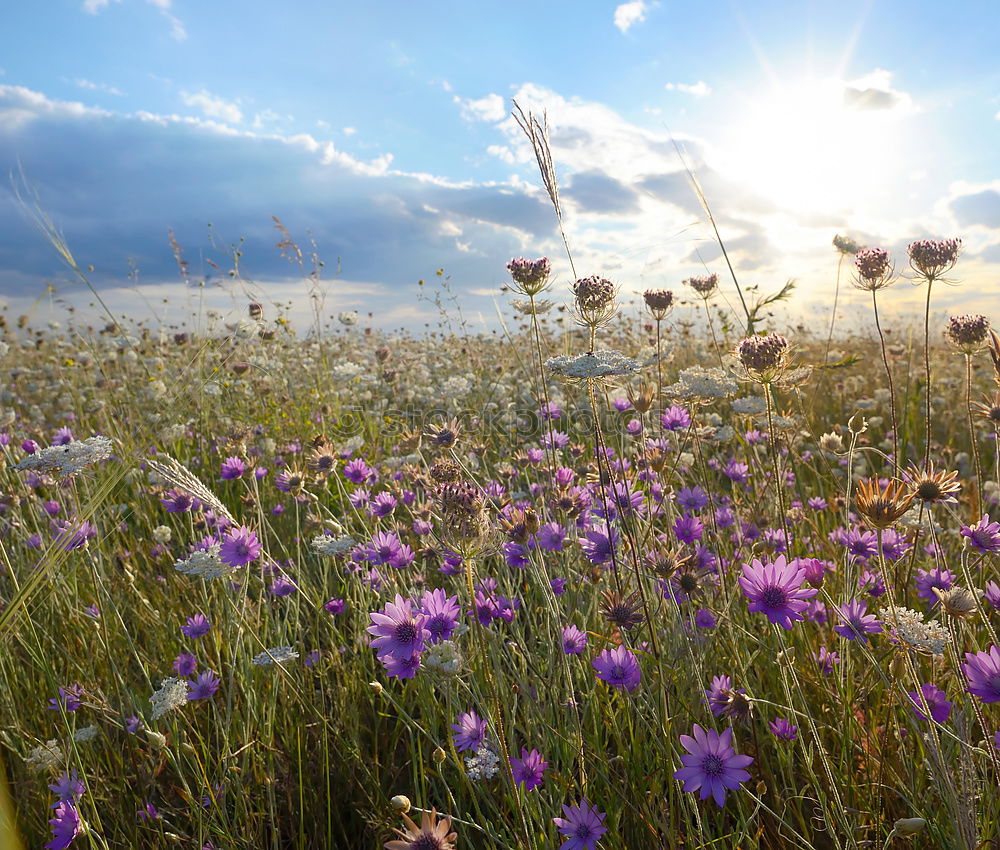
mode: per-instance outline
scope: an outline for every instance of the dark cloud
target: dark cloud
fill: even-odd
[[[763,228],[751,221],[733,220],[732,226],[744,231],[743,235],[730,238],[723,235],[727,253],[737,267],[737,271],[752,271],[774,266],[781,256],[776,247],[767,236]],[[688,262],[709,264],[722,257],[722,250],[716,241],[707,241],[702,244],[686,258]]]
[[[762,215],[778,212],[776,205],[707,166],[695,167],[695,176],[715,214],[722,209]],[[638,187],[660,200],[671,203],[693,216],[702,217],[704,212],[693,185],[686,172],[682,170],[672,172],[648,175],[639,180]]]
[[[631,214],[639,211],[638,196],[635,190],[603,172],[593,170],[574,174],[562,194],[571,199],[585,212],[594,212],[612,215],[621,214]]]
[[[554,214],[542,198],[504,185],[449,185],[424,177],[385,170],[384,165],[356,162],[307,137],[283,138],[234,133],[213,123],[180,119],[115,115],[53,102],[25,89],[0,86],[0,168],[22,172],[50,218],[59,226],[79,263],[95,265],[94,281],[101,285],[120,283],[128,274],[130,257],[147,281],[176,278],[177,268],[166,233],[172,227],[194,274],[213,273],[210,259],[224,276],[231,266],[230,246],[240,245],[244,275],[259,279],[294,278],[296,272],[274,247],[280,238],[270,217],[279,216],[306,252],[311,236],[330,270],[341,257],[345,274],[356,280],[380,281],[392,287],[411,283],[444,265],[458,282],[503,280],[506,260],[521,253],[524,233],[541,242],[555,234]],[[64,273],[55,252],[13,202],[0,204],[0,293],[23,294],[24,279],[44,280]]]
[[[958,196],[952,200],[950,206],[957,220],[964,225],[981,225],[992,228],[1000,228],[1000,192],[991,189],[980,192]]]

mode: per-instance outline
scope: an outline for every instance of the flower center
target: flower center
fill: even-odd
[[[718,755],[710,754],[705,756],[702,762],[702,769],[705,774],[714,778],[720,776],[723,770],[723,761]]]
[[[414,623],[410,622],[405,622],[398,625],[395,630],[395,638],[398,643],[406,645],[414,643],[417,637],[417,631]]]
[[[768,608],[779,608],[785,605],[788,600],[787,594],[782,588],[774,586],[766,587],[761,595],[761,600]]]
[[[625,672],[623,666],[619,665],[614,665],[611,669],[610,673],[612,680],[623,680],[625,677]]]

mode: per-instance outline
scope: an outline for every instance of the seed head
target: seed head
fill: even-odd
[[[908,248],[910,267],[920,275],[931,280],[937,278],[955,266],[962,246],[962,239],[956,238],[943,240],[920,240],[909,244]]]
[[[673,306],[674,300],[673,292],[669,290],[646,290],[643,295],[645,303],[657,321],[661,321]]]
[[[876,477],[859,481],[855,497],[856,508],[869,525],[877,529],[885,529],[896,523],[911,506],[916,497],[914,493],[908,492],[903,482],[895,478],[884,485]]]
[[[740,342],[737,348],[737,353],[741,363],[748,372],[760,377],[772,378],[781,368],[785,354],[788,348],[788,342],[781,334],[771,333],[763,336],[753,336],[745,338]]]
[[[551,267],[548,258],[544,257],[532,260],[522,257],[513,259],[506,266],[513,279],[517,290],[530,297],[535,295],[544,290],[551,271]]]
[[[855,258],[855,265],[857,273],[857,279],[853,282],[857,288],[868,291],[876,291],[891,285],[894,271],[891,258],[888,251],[882,248],[874,247],[858,251]]]
[[[968,314],[950,317],[946,335],[949,342],[961,351],[970,354],[983,349],[990,343],[990,324],[988,319],[982,315]]]

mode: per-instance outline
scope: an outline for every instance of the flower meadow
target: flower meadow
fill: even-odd
[[[927,290],[925,323],[908,335],[879,321],[877,336],[778,327],[764,299],[730,311],[715,273],[644,293],[637,310],[623,308],[621,287],[600,276],[559,278],[548,259],[512,259],[503,332],[474,334],[448,314],[426,335],[372,330],[356,313],[341,313],[338,327],[299,333],[270,305],[244,301],[237,324],[155,329],[140,321],[41,330],[3,316],[0,502],[0,747],[6,778],[0,845],[6,848],[446,848],[987,847],[1000,843],[1000,340],[982,315],[930,321],[934,287],[960,269],[960,242],[923,240],[909,246],[906,276]],[[878,306],[897,277],[889,252],[835,239],[839,269]]]

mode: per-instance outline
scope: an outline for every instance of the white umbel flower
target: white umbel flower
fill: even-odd
[[[45,743],[30,750],[26,759],[26,763],[31,770],[38,772],[44,772],[62,766],[64,762],[64,755],[57,739],[51,739]]]
[[[294,659],[299,657],[299,653],[290,646],[278,646],[266,650],[256,655],[252,660],[253,664],[259,666],[269,666],[273,664],[280,664]]]
[[[486,744],[482,744],[473,756],[466,757],[465,761],[467,774],[470,779],[477,780],[488,780],[494,777],[499,771],[500,759]]]
[[[26,457],[13,468],[21,470],[30,470],[43,473],[52,473],[65,477],[72,476],[87,467],[110,458],[114,447],[113,441],[106,436],[96,436],[79,441],[74,441],[64,445],[50,446]]]
[[[544,365],[551,371],[569,378],[581,379],[624,376],[638,373],[641,367],[637,360],[615,350],[600,350],[580,355],[565,355],[549,358]]]
[[[196,549],[188,558],[177,560],[175,564],[175,569],[183,573],[209,580],[229,575],[236,571],[233,567],[222,561],[219,554],[221,549],[220,544],[216,543],[205,549]]]
[[[907,647],[917,652],[934,655],[944,654],[949,635],[947,629],[936,620],[924,622],[923,614],[905,607],[891,606],[883,612],[882,618],[886,626],[890,628],[891,634]]]
[[[190,685],[187,680],[174,677],[168,677],[162,681],[160,688],[152,694],[149,700],[152,706],[152,719],[156,720],[169,711],[183,706],[186,702]]]
[[[702,398],[706,399],[723,398],[735,395],[738,390],[738,386],[736,380],[724,370],[717,367],[707,369],[699,366],[694,366],[680,371],[678,382],[666,388],[665,392],[669,395],[679,399],[693,399]]]
[[[347,535],[338,537],[327,535],[319,535],[314,537],[311,543],[313,550],[319,554],[323,555],[332,556],[342,555],[351,551],[358,544],[353,538]]]

